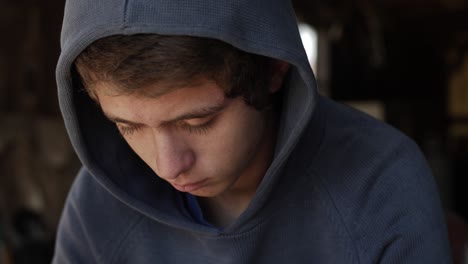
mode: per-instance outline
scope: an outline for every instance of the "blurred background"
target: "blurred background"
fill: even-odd
[[[446,212],[455,263],[468,263],[468,230],[465,223],[468,218],[468,0],[296,0],[292,2],[297,10],[299,27],[311,64],[315,71],[321,93],[334,99],[362,110],[400,129],[419,144],[433,170]],[[0,255],[0,264],[49,263],[53,250],[55,232],[66,195],[80,165],[68,140],[58,107],[54,70],[60,50],[59,40],[64,0],[0,0]]]

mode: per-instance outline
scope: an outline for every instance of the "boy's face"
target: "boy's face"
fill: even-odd
[[[160,177],[168,182],[178,190],[204,197],[213,197],[229,193],[248,192],[255,190],[269,165],[273,152],[274,132],[268,121],[267,113],[258,111],[244,103],[242,98],[229,99],[225,97],[224,92],[215,82],[203,81],[192,87],[183,87],[157,97],[150,97],[135,93],[115,95],[111,86],[104,84],[98,85],[95,90],[98,101],[105,115],[116,124],[121,133],[130,146],[149,167]],[[157,91],[157,84],[153,87],[147,87],[146,92]]]

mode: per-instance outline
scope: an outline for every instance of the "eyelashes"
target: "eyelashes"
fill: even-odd
[[[125,136],[129,136],[133,134],[133,133],[139,131],[137,130],[141,130],[141,126],[127,126],[116,124],[117,127],[121,135],[125,137]]]
[[[205,134],[209,132],[213,125],[215,120],[215,118],[213,118],[208,121],[202,124],[196,125],[191,125],[186,123],[182,123],[178,125],[178,127],[192,134]]]
[[[216,118],[213,118],[202,124],[192,125],[182,121],[179,123],[174,124],[174,128],[180,129],[186,131],[191,134],[204,134],[208,133],[213,126]],[[136,131],[137,132],[144,128],[143,127],[138,125],[131,125],[133,126],[116,124],[117,128],[122,136],[124,136],[124,137],[133,135]]]

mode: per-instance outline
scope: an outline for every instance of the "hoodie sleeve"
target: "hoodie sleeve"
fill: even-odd
[[[395,263],[416,263],[433,264],[452,263],[444,213],[438,195],[438,191],[431,172],[422,154],[416,144],[408,140],[404,145],[405,152],[399,153],[395,163],[389,166],[388,170],[383,172],[382,177],[387,179],[380,182],[381,191],[377,188],[368,193],[374,201],[372,210],[380,211],[380,217],[375,220],[381,222],[374,225],[380,228],[380,234],[373,234],[381,237],[376,239],[381,243],[378,251],[371,255],[378,259],[378,263],[386,264]],[[387,187],[394,188],[394,192],[385,191]],[[363,255],[367,247],[361,247]]]
[[[416,143],[408,137],[384,124],[376,123],[373,119],[360,117],[349,118],[352,122],[341,122],[336,116],[343,115],[343,111],[336,114],[330,114],[329,123],[333,129],[328,129],[327,136],[318,162],[327,169],[320,178],[337,218],[341,219],[342,226],[346,229],[359,260],[358,263],[412,263],[437,264],[452,263],[444,213],[433,176],[427,162]]]
[[[401,141],[386,147],[385,156],[368,167],[371,172],[368,178],[362,178],[360,194],[356,197],[358,202],[354,212],[349,212],[348,226],[354,236],[362,263],[380,263],[384,264],[397,263],[416,263],[433,264],[451,263],[451,259],[444,214],[440,202],[437,189],[430,170],[420,150],[413,141],[404,137]],[[355,190],[359,190],[357,185]]]

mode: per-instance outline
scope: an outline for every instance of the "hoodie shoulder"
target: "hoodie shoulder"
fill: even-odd
[[[82,168],[74,182],[68,196],[62,215],[58,230],[55,252],[53,263],[112,263],[112,258],[118,251],[120,244],[140,221],[142,217],[118,200],[98,183],[95,178],[90,175],[86,168]]]
[[[336,215],[342,221],[357,249],[361,262],[408,263],[450,263],[447,234],[443,212],[435,183],[427,163],[415,142],[395,129],[362,113],[326,99],[323,105],[326,113],[326,126],[322,143],[317,162],[319,183],[335,208]]]

